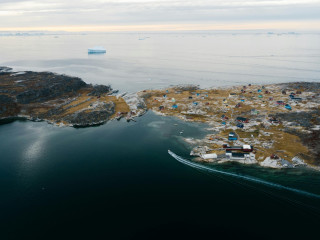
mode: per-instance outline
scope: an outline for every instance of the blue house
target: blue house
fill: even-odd
[[[228,140],[233,141],[238,139],[238,138],[236,134],[237,133],[231,132],[230,131],[228,138]]]
[[[291,106],[288,104],[286,104],[285,107],[286,109],[291,110],[292,110]]]
[[[296,97],[294,96],[296,95],[289,95],[290,99],[294,101],[302,101],[302,98]]]
[[[239,128],[243,128],[244,126],[244,124],[240,123],[239,122],[236,126]]]

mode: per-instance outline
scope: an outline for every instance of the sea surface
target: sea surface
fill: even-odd
[[[12,67],[17,70],[26,70],[49,71],[81,77],[88,83],[101,84],[111,84],[115,89],[132,92],[147,88],[157,88],[180,84],[198,84],[202,87],[211,87],[241,84],[261,84],[297,81],[320,81],[320,33],[300,33],[274,32],[238,33],[192,32],[180,33],[172,32],[170,33],[116,33],[94,34],[76,34],[13,36],[0,36],[0,64]],[[88,54],[87,49],[94,46],[104,46],[108,52],[102,55]]]
[[[308,169],[295,169],[279,170],[236,164],[202,164],[207,168],[234,174],[231,176],[208,170],[193,168],[179,162],[168,154],[169,149],[185,159],[191,159],[189,154],[192,147],[183,140],[187,137],[200,138],[211,132],[205,124],[183,122],[173,117],[161,117],[149,111],[135,122],[111,121],[101,126],[86,128],[61,128],[42,122],[17,121],[0,126],[0,239],[186,239],[191,238],[199,239],[236,239],[240,238],[253,239],[317,239],[320,220],[320,172]],[[268,33],[208,33],[166,33],[70,34],[15,36],[0,36],[0,65],[12,67],[16,70],[52,71],[80,77],[90,84],[110,84],[117,90],[130,92],[150,88],[158,88],[185,83],[198,84],[202,87],[211,87],[253,83],[261,84],[294,81],[320,81],[320,34]],[[87,48],[97,45],[105,46],[107,53],[102,55],[87,55]],[[247,176],[246,180],[235,176]]]

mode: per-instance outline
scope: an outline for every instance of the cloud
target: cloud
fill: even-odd
[[[320,20],[320,0],[213,0],[202,0],[198,1],[190,0],[114,0],[35,0],[31,1],[5,0],[0,0],[0,28],[48,27],[53,26],[110,25],[137,25],[160,24],[187,24],[237,22],[278,21],[291,21]]]

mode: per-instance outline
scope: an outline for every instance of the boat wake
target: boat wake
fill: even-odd
[[[234,177],[253,182],[261,184],[275,188],[282,190],[285,190],[303,195],[310,197],[316,198],[320,199],[320,195],[301,190],[285,186],[256,178],[248,176],[223,171],[212,168],[196,163],[192,162],[181,157],[172,152],[172,151],[168,150],[168,153],[179,162],[194,168],[211,172],[225,175]]]

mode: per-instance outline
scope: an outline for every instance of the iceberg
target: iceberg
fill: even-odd
[[[102,53],[106,53],[106,49],[105,48],[100,46],[95,46],[97,47],[90,48],[89,47],[88,52],[89,54]]]

